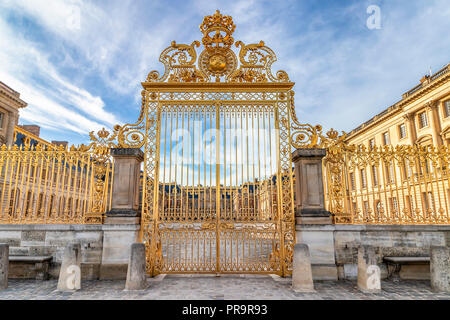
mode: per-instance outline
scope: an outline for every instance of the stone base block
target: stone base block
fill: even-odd
[[[128,268],[125,290],[143,290],[147,288],[146,262],[145,243],[134,243],[131,248],[131,253]]]
[[[402,265],[399,274],[400,278],[406,280],[429,280],[430,278],[430,266],[427,264],[418,264],[416,265]]]
[[[433,292],[441,292],[450,293],[450,246],[431,246],[430,265],[430,275],[431,281],[430,281]]]
[[[313,264],[312,267],[312,272],[313,280],[328,280],[337,281],[338,279],[338,273],[336,265],[332,264],[328,265],[324,264]]]
[[[138,210],[130,209],[113,209],[109,211],[105,214],[107,215],[106,220],[108,220],[108,218],[137,218],[135,217],[139,218],[139,214]]]
[[[322,225],[328,225],[332,224],[332,220],[331,216],[327,215],[329,216],[297,216],[296,219],[296,224],[299,225],[317,225],[315,224]]]
[[[47,266],[41,263],[16,262],[9,262],[9,279],[27,279],[46,280],[49,278],[48,265]]]
[[[366,293],[376,293],[381,291],[381,271],[377,263],[376,259],[375,248],[370,246],[360,246],[358,249],[358,257],[357,280],[357,285],[359,290]]]
[[[104,264],[100,266],[100,280],[126,280],[127,274],[128,264]]]
[[[126,224],[133,224],[137,225],[140,224],[140,217],[132,216],[113,216],[109,217],[106,217],[105,220],[104,224],[116,224],[121,225]]]
[[[8,264],[9,258],[9,245],[7,244],[0,244],[0,290],[6,289],[8,286],[9,262]]]
[[[98,280],[100,277],[100,264],[95,264],[88,263],[84,264],[81,264],[81,275],[83,280]]]
[[[66,246],[60,270],[57,288],[58,291],[65,292],[72,292],[81,289],[81,245],[78,243],[73,243]]]
[[[341,280],[357,280],[357,268],[358,268],[357,264],[343,264],[345,265],[340,265],[337,267],[338,271],[338,279]],[[387,279],[389,275],[388,271],[388,267],[384,264],[379,264],[380,272],[380,278],[383,279]]]

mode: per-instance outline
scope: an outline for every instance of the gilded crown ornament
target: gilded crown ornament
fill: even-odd
[[[199,83],[214,81],[219,82],[249,83],[278,82],[290,82],[289,77],[285,71],[277,71],[276,76],[272,74],[271,66],[277,59],[275,53],[261,41],[257,43],[246,45],[240,41],[235,42],[233,36],[236,26],[233,21],[232,17],[224,15],[218,10],[212,15],[204,17],[202,24],[199,26],[203,36],[201,43],[205,49],[197,56],[196,49],[200,47],[200,41],[193,41],[190,45],[184,44],[178,44],[174,41],[161,53],[159,61],[164,64],[165,69],[162,75],[157,71],[151,71],[147,78],[147,83],[156,82]],[[234,43],[240,51],[238,56],[231,48]]]
[[[233,22],[232,17],[228,16],[223,16],[218,9],[213,16],[205,16],[203,22],[200,26],[200,29],[204,36],[202,40],[203,45],[207,48],[216,47],[230,47],[234,42],[232,35],[234,32],[236,27]]]

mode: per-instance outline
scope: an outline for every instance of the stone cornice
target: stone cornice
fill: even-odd
[[[25,108],[27,105],[27,103],[19,98],[19,97],[10,92],[4,88],[0,86],[0,96],[6,97],[8,100],[12,100],[15,103],[18,108]]]

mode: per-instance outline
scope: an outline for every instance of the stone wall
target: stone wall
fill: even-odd
[[[82,260],[82,273],[85,279],[95,279],[99,278],[100,266],[102,262],[103,244],[103,225],[0,225],[0,243],[7,243],[10,247],[10,255],[39,256],[44,256],[51,255],[53,258],[49,272],[51,277],[57,278],[64,250],[67,244],[76,242],[81,244]],[[24,266],[19,264],[16,266],[11,264],[12,269],[13,267],[24,269]],[[14,274],[14,269],[10,270]]]
[[[450,226],[437,226],[429,225],[423,226],[397,225],[297,225],[297,242],[310,245],[311,259],[315,279],[329,279],[334,277],[331,267],[334,258],[338,279],[355,279],[357,272],[357,253],[359,245],[367,245],[375,247],[378,263],[382,272],[382,277],[385,278],[388,274],[387,266],[383,262],[383,256],[430,256],[430,246],[450,246]],[[400,277],[404,279],[429,279],[429,265],[413,265],[411,266],[401,266]]]
[[[387,267],[383,262],[383,256],[430,256],[430,246],[450,246],[450,226],[405,226],[392,225],[388,226],[378,225],[313,225],[303,224],[297,226],[297,242],[308,244],[310,251],[313,276],[315,280],[355,279],[357,270],[357,248],[361,245],[375,246],[378,263],[382,272],[382,278],[386,277],[388,273]],[[10,255],[29,255],[38,256],[49,255],[53,256],[53,261],[50,267],[50,276],[57,279],[65,245],[76,242],[81,244],[82,262],[82,271],[84,279],[113,278],[121,278],[125,279],[130,245],[138,240],[139,225],[121,224],[107,224],[103,225],[0,225],[0,243],[7,243],[10,247]],[[429,265],[403,266],[400,272],[401,279],[429,279]]]

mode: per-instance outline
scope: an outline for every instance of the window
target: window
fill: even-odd
[[[32,209],[32,205],[33,201],[32,196],[32,192],[30,191],[28,191],[26,199],[26,203],[25,206],[26,204],[25,211],[25,215],[28,215]]]
[[[379,215],[383,212],[383,206],[380,200],[376,200],[374,204],[375,210],[376,210],[376,214]]]
[[[372,167],[372,176],[373,186],[377,186],[378,184],[378,171],[376,166],[374,164]]]
[[[43,208],[44,204],[43,197],[43,193],[40,193],[38,198],[37,209],[37,214],[40,215],[43,213]]]
[[[20,197],[20,189],[15,189],[11,190],[10,202],[9,203],[8,212],[9,214],[13,214],[16,210]]]
[[[369,205],[368,201],[364,201],[364,213],[366,213],[367,214],[369,210]]]
[[[399,128],[399,138],[402,139],[406,137],[406,128],[405,124],[400,124],[398,128]]]
[[[360,174],[361,172],[361,182],[362,188],[366,188],[367,186],[366,176],[365,173],[365,169],[361,169]]]
[[[449,100],[445,102],[444,105],[444,111],[445,117],[449,117],[450,115],[450,100]],[[0,123],[0,128],[1,126],[1,125]],[[0,122],[1,123],[1,120]]]
[[[394,212],[398,212],[398,205],[397,198],[395,197],[389,199],[391,211]]]
[[[0,129],[3,128],[3,123],[4,119],[3,121],[4,117],[4,113],[0,112]]]
[[[412,170],[410,161],[407,159],[403,159],[403,178],[406,179],[412,176]]]
[[[406,196],[408,211],[411,213],[415,212],[414,211],[414,201],[412,197],[413,196]]]
[[[389,145],[390,143],[389,134],[388,132],[384,132],[383,135],[383,141],[384,145]]]
[[[429,205],[427,196],[426,192],[422,192],[422,200],[424,204],[425,210],[428,210],[429,209]]]
[[[59,197],[59,203],[57,203],[57,208],[61,214],[64,212],[65,206],[65,197]]]
[[[427,127],[428,125],[428,120],[426,111],[423,112],[418,115],[419,119],[419,127],[422,128]]]
[[[51,195],[48,209],[49,214],[52,214],[53,210],[54,202],[54,197],[55,199],[54,195]]]
[[[369,142],[369,150],[372,150],[374,148],[375,144],[375,139],[370,139]]]
[[[394,183],[395,181],[394,170],[393,163],[391,162],[385,162],[386,179],[388,183]]]
[[[71,198],[69,198],[69,202],[67,204],[67,210],[68,212],[72,212],[72,205],[73,199]]]
[[[429,193],[423,192],[422,195],[422,197],[424,204],[426,212],[427,213],[430,211],[435,211],[435,206],[433,194],[432,192],[427,192]]]
[[[356,189],[354,175],[353,171],[352,173],[351,171],[350,175],[351,189],[354,190]]]

